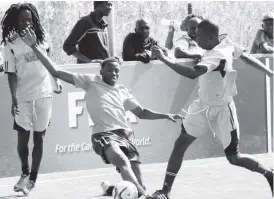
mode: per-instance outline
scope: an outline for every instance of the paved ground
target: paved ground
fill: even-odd
[[[247,199],[271,199],[270,189],[266,181],[261,175],[239,168],[229,165],[224,158],[214,158],[210,159],[203,159],[184,162],[184,167],[180,172],[172,192],[171,199]],[[114,183],[121,180],[114,169],[106,168],[108,169],[99,169],[93,170],[58,173],[44,174],[40,175],[35,190],[26,198],[31,199],[106,199],[111,197],[103,197],[99,195],[102,193],[100,182],[106,179]],[[156,189],[161,188],[165,172],[166,164],[152,164],[142,166],[145,182],[148,189],[148,193],[152,193]],[[0,199],[7,199],[20,197],[23,195],[13,192],[13,186],[19,177],[15,178],[0,178]],[[265,154],[261,155],[256,155],[261,162],[269,166],[273,166],[273,154]]]

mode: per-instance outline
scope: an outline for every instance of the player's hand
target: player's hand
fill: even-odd
[[[53,91],[55,92],[54,93],[58,94],[62,93],[63,86],[62,85],[60,81],[58,80],[57,79],[56,84],[57,89]]]
[[[178,121],[178,119],[182,120],[183,118],[181,115],[177,114],[168,114],[167,117],[167,119],[175,123],[177,119]]]
[[[202,55],[198,54],[197,54],[193,56],[194,59],[201,60],[202,59]]]
[[[17,116],[19,112],[17,99],[15,98],[12,99],[11,113],[14,118],[16,114]]]
[[[165,56],[162,49],[159,47],[155,45],[155,46],[152,47],[152,57],[156,57],[158,59]]]
[[[36,36],[34,32],[31,27],[27,27],[27,28],[23,30],[20,34],[21,38],[27,45],[31,47],[35,45],[36,43]]]

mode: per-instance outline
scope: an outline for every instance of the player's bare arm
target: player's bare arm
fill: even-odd
[[[164,55],[161,49],[156,46],[152,49],[153,56],[157,57],[157,58],[168,66],[173,70],[179,74],[183,76],[187,77],[191,79],[194,79],[206,73],[207,71],[207,66],[197,65],[194,67],[190,67],[186,65],[179,64],[173,59],[171,59]]]
[[[17,115],[19,111],[18,108],[18,104],[16,96],[17,80],[17,75],[14,73],[9,73],[8,76],[8,81],[11,95],[12,101],[12,103],[11,112],[14,117],[16,113]]]
[[[176,122],[177,119],[183,119],[181,118],[183,117],[178,114],[167,114],[155,112],[151,110],[144,108],[140,106],[139,106],[134,109],[130,111],[140,119],[153,120],[163,119],[167,119],[171,121]]]
[[[174,53],[175,57],[178,58],[188,58],[199,59],[199,61],[202,57],[201,54],[193,52],[191,52],[180,47],[176,47]]]
[[[33,51],[52,76],[62,80],[66,82],[74,85],[73,73],[67,72],[69,71],[64,71],[60,70],[56,67],[54,62],[46,56],[36,44],[36,37],[34,32],[30,29],[25,29],[27,30],[24,30],[22,34],[23,34],[22,39],[27,45],[31,47]]]
[[[272,77],[273,75],[273,71],[269,69],[260,61],[251,55],[247,53],[243,52],[240,58],[240,59],[246,63],[246,64],[251,66],[255,68],[260,70],[265,73],[269,76]]]

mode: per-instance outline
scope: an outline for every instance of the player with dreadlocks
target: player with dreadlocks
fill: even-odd
[[[12,104],[11,111],[14,118],[14,122],[13,129],[17,131],[18,135],[17,151],[21,162],[22,174],[19,180],[14,187],[14,191],[28,194],[34,188],[43,154],[43,139],[50,120],[52,109],[52,91],[51,78],[48,72],[37,58],[33,50],[26,45],[21,39],[20,34],[25,28],[30,27],[35,33],[37,37],[37,43],[44,52],[49,54],[50,48],[45,39],[45,32],[41,25],[37,9],[30,3],[14,4],[6,11],[1,23],[2,27],[2,43],[4,43],[4,63],[5,73],[8,74],[8,79],[12,100]],[[31,130],[33,130],[33,141],[34,145],[32,153],[32,163],[30,172],[28,158],[29,153],[28,144]],[[62,87],[59,81],[55,79],[57,89],[54,93],[61,93]]]

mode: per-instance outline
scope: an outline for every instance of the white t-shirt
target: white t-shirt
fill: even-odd
[[[105,83],[100,76],[92,74],[78,74],[74,73],[74,80],[75,86],[84,89],[86,93],[86,104],[88,112],[94,124],[93,134],[96,133],[109,131],[119,129],[131,130],[127,123],[126,110],[132,110],[137,107],[140,106],[138,102],[129,91],[129,90],[124,87],[120,85],[111,86]]]
[[[211,50],[205,51],[204,55],[200,63],[196,64],[199,65],[207,66],[208,69],[207,72],[199,77],[199,88],[200,86],[199,95],[200,99],[207,104],[215,106],[223,105],[231,101],[237,93],[237,89],[235,81],[237,74],[232,65],[233,63],[233,59],[239,58],[245,50],[241,47],[232,41],[227,37],[221,41],[221,43]]]
[[[38,59],[32,49],[24,43],[20,37],[16,34],[11,38],[12,42],[8,42],[4,47],[4,67],[5,73],[16,73],[17,77],[17,81],[16,96],[18,101],[29,101],[39,99],[46,97],[52,97],[52,90],[51,79],[50,75],[47,70]],[[45,54],[49,48],[48,44],[45,43],[40,45],[40,49],[41,48]]]

